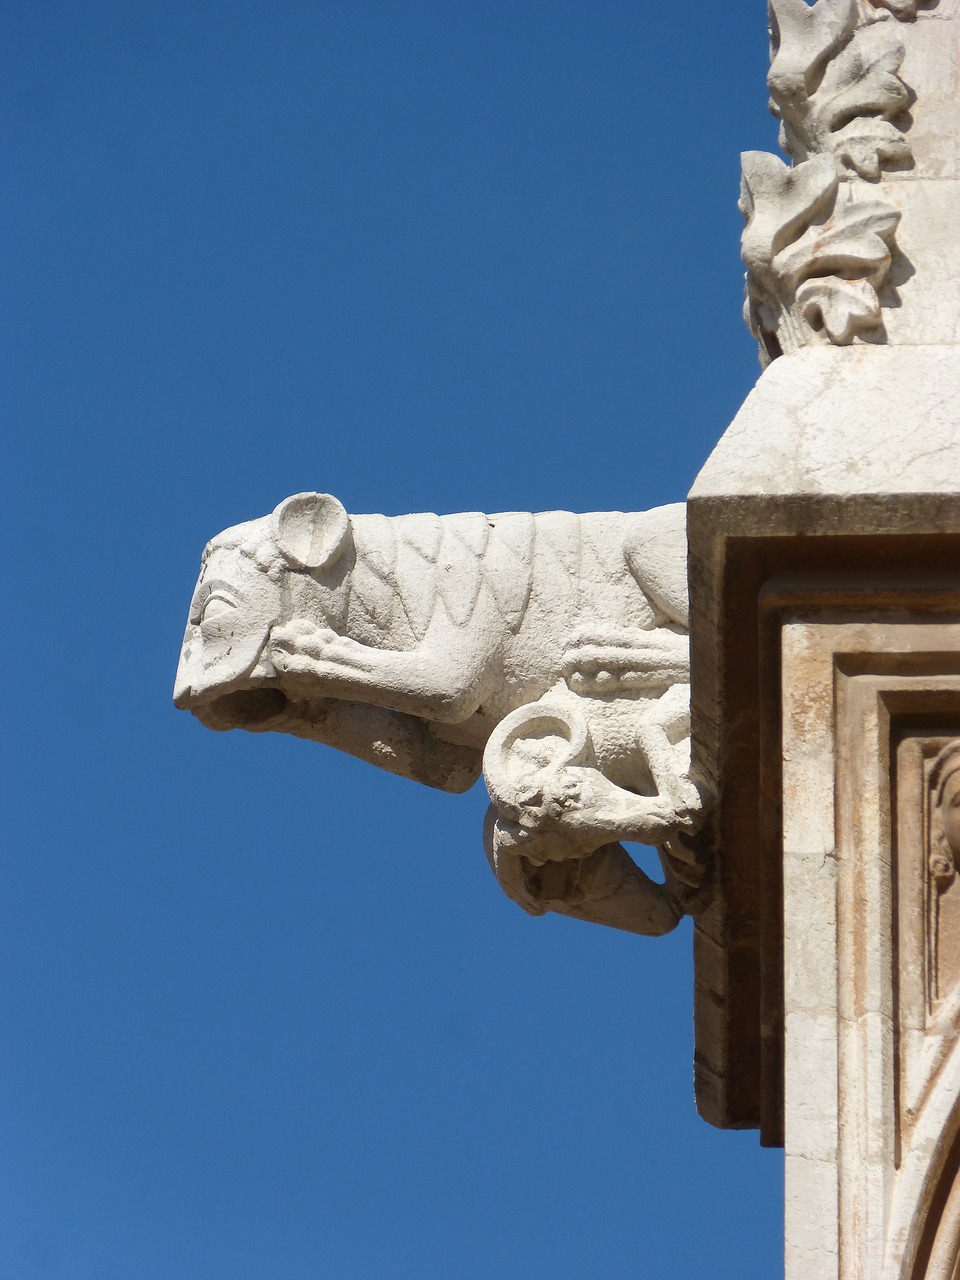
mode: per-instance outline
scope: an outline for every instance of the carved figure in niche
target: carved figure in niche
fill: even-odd
[[[685,513],[681,503],[643,513],[350,516],[332,496],[306,492],[283,501],[271,515],[227,530],[208,545],[190,611],[174,699],[211,728],[286,732],[328,743],[403,776],[449,791],[465,791],[484,770],[492,804],[484,835],[490,864],[507,894],[534,915],[552,909],[643,933],[663,934],[676,924],[699,875],[682,837],[696,828],[703,798],[689,776],[689,715]],[[618,842],[623,840],[659,846],[667,877],[662,886],[643,875]]]
[[[930,872],[941,889],[948,887],[956,875],[956,859],[960,852],[960,738],[947,744],[938,755],[931,772],[930,783],[934,793],[936,815],[938,819],[938,826],[930,859]]]

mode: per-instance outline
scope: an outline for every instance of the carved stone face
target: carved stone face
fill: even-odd
[[[303,593],[312,594],[315,607],[320,589],[310,573],[321,574],[340,559],[350,536],[350,520],[341,504],[329,494],[303,493],[284,500],[271,515],[226,530],[209,543],[192,601],[175,684],[174,701],[178,708],[190,710],[208,727],[223,730],[234,728],[258,729],[278,727],[277,719],[287,711],[288,701],[267,652],[271,631],[280,621],[289,621],[303,605]]]
[[[281,591],[278,575],[271,575],[259,556],[250,555],[249,527],[245,550],[235,531],[229,531],[209,545],[193,597],[176,679],[174,701],[179,708],[192,710],[210,728],[234,727],[268,718],[281,709],[286,699],[279,690],[266,687],[275,675],[263,655],[270,631],[281,614]]]
[[[945,839],[955,857],[960,856],[960,759],[956,763],[954,771],[948,774],[943,782],[940,803],[940,811]]]

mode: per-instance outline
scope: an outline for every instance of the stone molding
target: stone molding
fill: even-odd
[[[782,622],[785,1051],[785,1143],[788,1166],[787,1275],[790,1280],[906,1280],[929,1275],[924,1239],[937,1227],[936,1190],[946,1176],[958,1121],[957,1075],[960,1064],[960,977],[954,929],[949,931],[949,955],[936,956],[939,913],[957,916],[959,892],[930,874],[940,820],[934,766],[960,727],[960,620],[934,617],[904,623],[902,613],[838,611],[788,615]],[[952,772],[951,794],[960,775]]]
[[[698,1104],[704,1117],[723,1127],[760,1127],[764,1143],[782,1143],[782,976],[779,799],[780,791],[778,611],[782,607],[891,604],[876,583],[884,574],[899,582],[899,606],[909,610],[958,608],[957,565],[960,561],[960,505],[956,492],[960,453],[956,408],[960,394],[960,355],[955,348],[895,346],[843,348],[822,346],[776,361],[763,376],[701,472],[688,500],[691,604],[692,737],[695,769],[719,799],[699,839],[701,860],[713,862],[714,898],[697,912],[695,939]],[[803,598],[787,598],[777,585],[797,574],[810,580]]]

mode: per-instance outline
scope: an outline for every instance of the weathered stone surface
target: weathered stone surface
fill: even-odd
[[[689,501],[693,761],[719,799],[701,842],[716,859],[715,894],[696,919],[697,1087],[701,1111],[717,1124],[760,1126],[764,1142],[786,1145],[786,1273],[789,1280],[948,1280],[960,1265],[960,1110],[960,910],[953,815],[960,716],[960,227],[955,129],[960,101],[960,5],[891,6],[885,17],[865,3],[777,1],[771,91],[797,164],[786,170],[773,158],[745,157],[747,294],[769,366],[695,482]]]
[[[808,346],[898,343],[951,343],[957,340],[956,296],[960,279],[960,205],[954,183],[960,178],[960,98],[957,93],[960,41],[957,0],[878,7],[864,0],[771,0],[773,57],[769,78],[772,108],[782,121],[781,143],[795,162],[789,167],[766,153],[746,153],[741,207],[747,220],[743,245],[748,272],[746,318],[760,342],[763,363]]]
[[[787,1275],[793,1280],[916,1276],[943,1183],[951,1177],[958,1012],[943,990],[955,988],[954,872],[943,803],[954,792],[944,745],[960,733],[960,498],[952,481],[960,436],[960,401],[944,392],[945,352],[813,351],[776,361],[698,481],[690,500],[693,727],[695,759],[720,796],[714,820],[702,837],[717,854],[716,896],[696,920],[698,1095],[705,1116],[724,1125],[759,1124],[767,1143],[785,1142],[787,1154]],[[865,388],[846,419],[840,409],[846,388]],[[887,415],[902,408],[918,434],[903,433]],[[811,366],[834,374],[808,382]],[[918,354],[922,373],[909,373]]]
[[[791,164],[760,152],[743,156],[747,317],[767,370],[696,480],[687,505],[690,601],[688,623],[683,512],[352,517],[329,495],[301,494],[209,544],[184,643],[175,700],[211,727],[289,732],[333,745],[416,781],[458,792],[484,774],[492,801],[485,827],[486,854],[504,891],[532,915],[552,910],[643,934],[665,933],[686,909],[695,914],[696,1086],[701,1113],[721,1127],[760,1127],[764,1142],[787,1145],[787,1280],[955,1280],[960,1273],[960,346],[960,0],[770,0],[773,57],[768,84]],[[667,878],[658,886],[636,867],[619,841],[659,844]]]
[[[272,515],[228,530],[209,544],[190,612],[174,699],[212,728],[288,732],[327,743],[402,775],[453,792],[471,786],[483,768],[494,807],[486,828],[487,856],[505,892],[533,915],[552,910],[642,933],[659,934],[675,927],[698,874],[680,835],[694,831],[703,802],[689,775],[689,705],[684,510],[681,504],[644,513],[455,515],[350,516],[331,495],[300,494],[281,503]],[[662,887],[644,876],[618,842],[660,845],[668,881]]]
[[[788,1275],[818,1280],[822,1276],[897,1278],[916,1275],[934,1199],[929,1192],[943,1175],[957,1103],[949,1079],[956,1040],[956,966],[939,942],[951,936],[953,874],[939,851],[944,797],[953,792],[949,759],[943,757],[943,725],[960,723],[960,614],[953,612],[905,623],[903,609],[784,615],[781,630],[782,690],[785,1069]],[[943,604],[960,605],[960,591],[944,591]]]
[[[774,362],[759,381],[699,475],[690,493],[690,503],[701,504],[717,499],[741,509],[745,533],[877,533],[939,530],[928,503],[931,495],[943,495],[943,510],[952,509],[960,468],[960,348],[951,346],[904,347],[860,347],[846,352],[830,347],[811,348]],[[800,510],[818,513],[809,527],[801,522]]]

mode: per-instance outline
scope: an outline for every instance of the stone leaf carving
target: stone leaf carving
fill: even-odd
[[[819,338],[841,345],[882,324],[881,306],[877,292],[890,270],[893,239],[900,215],[892,205],[866,194],[865,185],[841,181],[841,167],[832,155],[817,155],[793,168],[764,151],[743,155],[743,182],[740,207],[747,220],[742,243],[743,257],[748,269],[745,317],[768,359]]]
[[[642,933],[660,934],[675,925],[700,876],[681,835],[695,831],[704,803],[690,775],[685,509],[681,504],[644,513],[352,516],[330,495],[307,493],[288,498],[270,516],[228,529],[208,545],[191,607],[174,699],[211,728],[286,732],[328,743],[403,776],[449,791],[465,791],[484,770],[492,803],[485,836],[490,863],[506,893],[536,915],[551,909]],[[657,884],[633,865],[619,840],[661,845],[667,880]]]
[[[774,55],[768,79],[773,111],[781,120],[781,145],[799,162],[816,153],[832,153],[862,178],[876,181],[885,166],[907,164],[912,156],[905,133],[893,122],[909,105],[910,93],[898,74],[906,49],[894,24],[882,21],[859,26],[860,10],[856,0],[819,0],[812,8],[803,0],[770,0]]]
[[[900,75],[906,48],[896,19],[914,19],[918,11],[916,0],[769,0],[772,60],[768,79],[772,111],[781,120],[780,143],[797,164],[789,171],[776,158],[755,152],[744,155],[741,208],[747,219],[742,253],[748,269],[745,319],[761,342],[761,363],[818,340],[845,345],[866,334],[880,335],[882,316],[878,290],[888,275],[899,214],[892,206],[866,193],[866,183],[878,183],[886,169],[910,167],[914,159],[906,132],[911,94]]]

